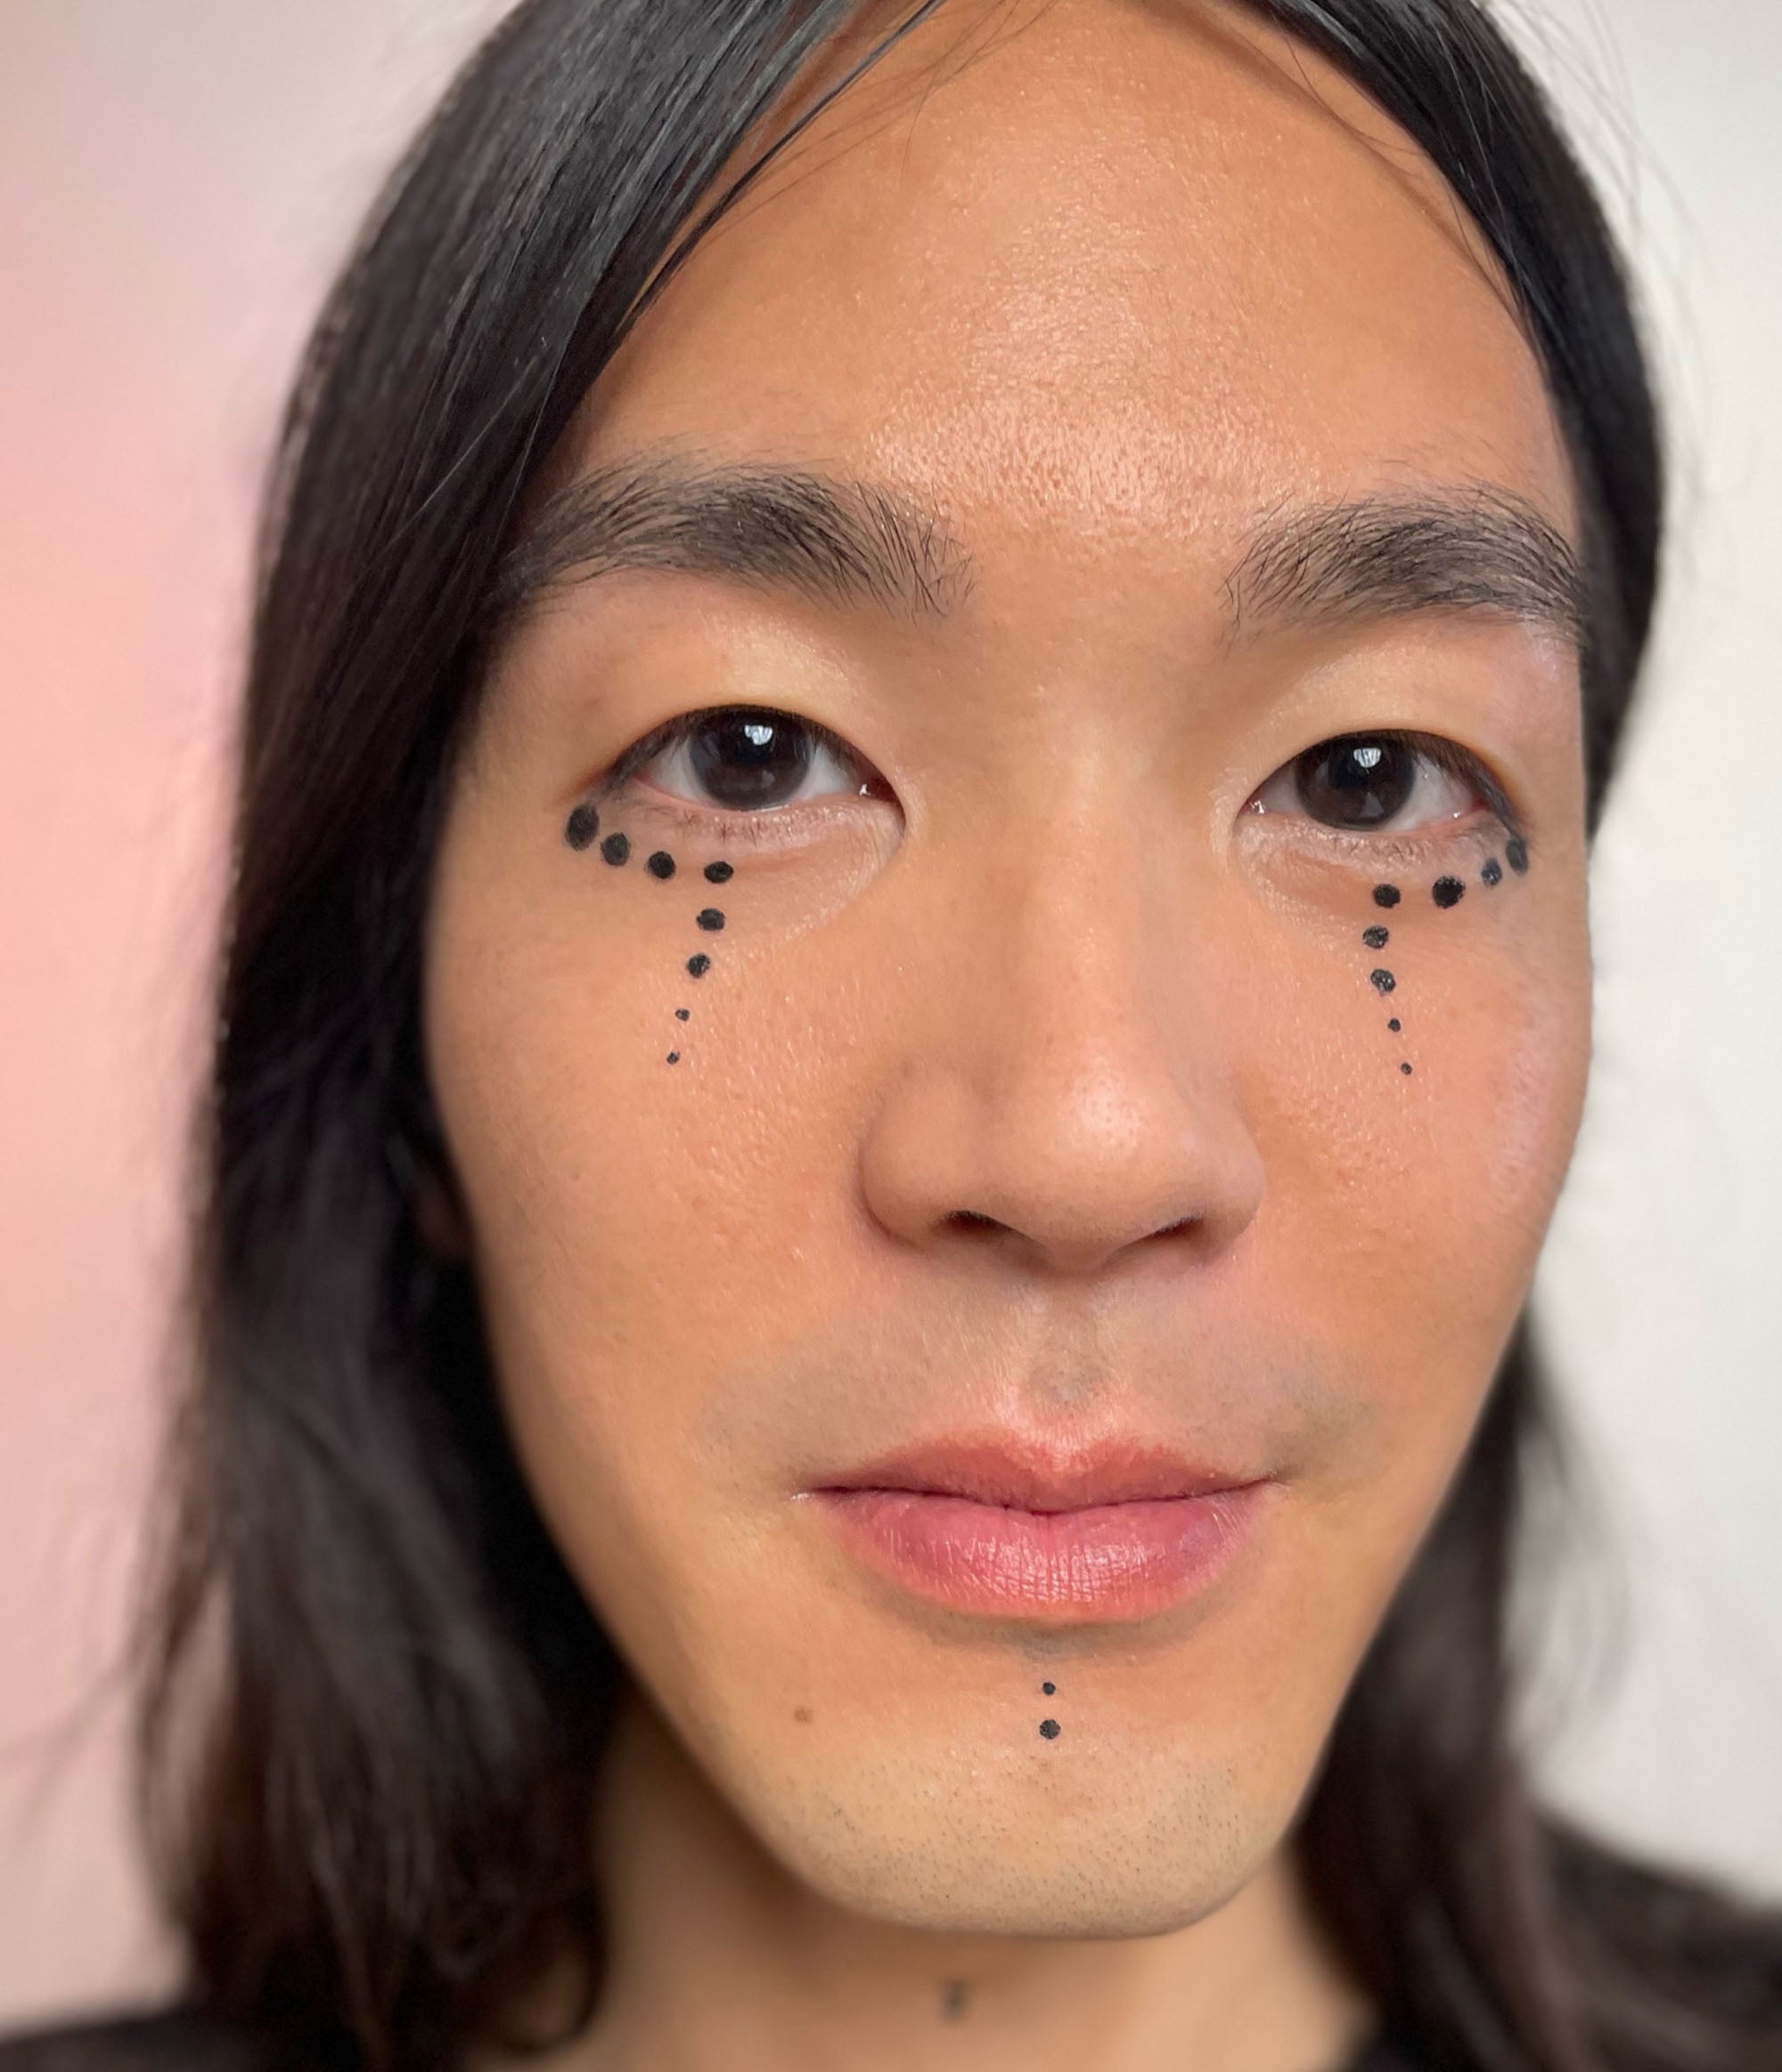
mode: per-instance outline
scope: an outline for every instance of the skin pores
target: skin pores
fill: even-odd
[[[1524,1295],[1573,1140],[1589,1049],[1577,665],[1564,637],[1500,611],[1234,616],[1234,574],[1270,515],[1360,499],[1512,497],[1573,535],[1573,496],[1538,371],[1499,281],[1416,151],[1326,67],[1242,16],[1067,1],[1032,13],[945,9],[822,121],[672,284],[589,401],[568,469],[779,467],[878,486],[944,519],[965,572],[944,612],[669,567],[560,583],[503,645],[449,807],[429,922],[427,1042],[508,1418],[549,1530],[676,1742],[781,1865],[854,1911],[928,1928],[1087,1937],[1170,1929],[1223,1903],[1279,1848],[1357,1661],[1453,1472]],[[1040,1595],[1025,1606],[922,1587],[839,1517],[858,1472],[945,1442],[1050,1463],[1198,1463],[1249,1490],[1204,1572],[1162,1561],[1157,1593]],[[621,754],[676,716],[746,706],[819,724],[859,758],[748,825],[690,787],[684,754],[606,783]],[[1377,731],[1457,745],[1491,783],[1452,781],[1422,824],[1335,828],[1269,784],[1320,742]],[[627,840],[622,865],[564,838],[579,804]],[[1040,1525],[985,1558],[1039,1563],[1076,1528]]]

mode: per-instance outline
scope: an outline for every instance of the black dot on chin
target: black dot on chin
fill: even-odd
[[[949,2021],[959,2021],[964,2018],[968,2011],[971,1989],[967,1980],[953,1978],[944,1983],[941,1995],[941,2011],[944,2019]]]
[[[599,817],[597,810],[593,804],[584,803],[576,806],[568,816],[564,830],[564,839],[572,851],[584,851],[592,845],[599,831]]]
[[[1451,909],[1459,903],[1467,889],[1463,880],[1449,876],[1445,876],[1437,879],[1432,886],[1432,898],[1438,908]]]
[[[1483,883],[1489,886],[1494,886],[1501,881],[1503,874],[1502,868],[1496,856],[1486,858],[1480,873]]]
[[[1402,1024],[1399,1018],[1394,1016],[1389,1020],[1387,1026],[1392,1032],[1399,1032],[1402,1027]]]
[[[725,917],[721,910],[712,908],[707,908],[700,910],[696,917],[696,924],[700,929],[709,932],[722,931],[725,924]]]
[[[1370,949],[1378,950],[1386,947],[1390,938],[1390,932],[1385,926],[1376,925],[1364,929],[1361,939],[1364,944]]]
[[[677,1051],[672,1051],[666,1055],[666,1060],[670,1065],[679,1062],[681,1054]]]
[[[1049,1696],[1055,1694],[1056,1689],[1055,1684],[1050,1681],[1044,1681],[1041,1686],[1042,1694]]]
[[[1056,1719],[1047,1718],[1040,1723],[1039,1731],[1042,1737],[1050,1740],[1055,1740],[1060,1733],[1059,1723]]]
[[[704,876],[711,883],[723,883],[727,881],[733,876],[733,867],[727,861],[720,860],[708,863],[704,869]]]
[[[1399,888],[1390,884],[1381,884],[1374,888],[1372,896],[1375,903],[1381,908],[1389,909],[1395,907],[1400,901],[1402,895]]]
[[[1526,841],[1519,836],[1511,837],[1506,844],[1505,855],[1510,868],[1519,875],[1525,873],[1528,868],[1529,855]]]
[[[677,1007],[674,1011],[674,1017],[684,1022],[690,1018],[690,1010],[685,1007]]]
[[[627,861],[630,852],[628,837],[622,832],[615,832],[605,838],[601,844],[601,854],[609,865],[621,866]]]
[[[1395,976],[1390,970],[1377,968],[1369,973],[1369,982],[1382,995],[1389,993],[1395,989]]]
[[[1408,1076],[1412,1073],[1413,1067],[1408,1061],[1401,1064],[1401,1073]]]
[[[674,876],[675,867],[674,860],[669,852],[659,850],[651,853],[647,860],[646,867],[651,874],[658,879],[666,880]]]
[[[711,959],[707,953],[699,952],[695,954],[687,960],[685,967],[690,975],[696,977],[701,976],[710,967]]]

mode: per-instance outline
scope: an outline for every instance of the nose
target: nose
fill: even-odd
[[[1239,952],[1194,926],[1194,899],[1173,869],[1148,866],[1131,829],[1051,844],[1044,859],[986,871],[981,899],[944,901],[912,935],[928,953],[903,960],[905,998],[915,999],[911,1037],[890,1065],[862,1145],[862,1182],[868,1207],[887,1231],[923,1248],[993,1244],[1051,1276],[1096,1276],[1140,1248],[1207,1260],[1230,1246],[1255,1218],[1263,1193],[1263,1159],[1236,1097],[1221,1006],[1222,957]]]

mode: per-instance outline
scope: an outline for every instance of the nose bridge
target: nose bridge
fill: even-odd
[[[1080,784],[1061,801],[1057,787],[1026,838],[987,819],[963,873],[982,893],[950,904],[945,950],[934,959],[931,1004],[868,1146],[869,1190],[877,1213],[911,1236],[993,1224],[1020,1236],[1055,1270],[1091,1271],[1127,1247],[1167,1232],[1217,1250],[1249,1223],[1261,1195],[1261,1161],[1237,1105],[1211,958],[1198,953],[1185,857],[1156,842],[1131,802]]]

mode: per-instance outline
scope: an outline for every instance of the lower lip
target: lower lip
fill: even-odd
[[[822,1507],[852,1550],[871,1567],[909,1591],[956,1610],[1051,1624],[1142,1619],[1173,1606],[1207,1588],[1235,1554],[1252,1521],[1265,1483],[1260,1481],[1193,1496],[1124,1502],[1042,1513],[930,1492],[877,1488],[818,1491]]]

